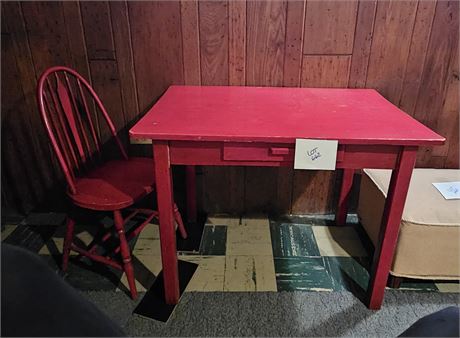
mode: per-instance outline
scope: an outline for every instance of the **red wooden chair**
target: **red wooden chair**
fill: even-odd
[[[41,116],[59,163],[68,185],[68,195],[74,206],[99,211],[112,211],[114,216],[114,225],[120,244],[113,253],[117,255],[98,255],[96,243],[87,248],[78,247],[73,241],[75,220],[71,215],[67,215],[67,227],[63,248],[62,271],[67,270],[69,253],[73,250],[96,261],[124,271],[127,277],[132,298],[137,298],[134,274],[128,241],[137,235],[153,218],[159,216],[156,211],[145,209],[134,209],[123,219],[122,210],[128,208],[153,191],[155,183],[153,161],[149,158],[129,158],[118,136],[115,128],[107,112],[99,98],[87,81],[75,71],[66,67],[57,66],[48,69],[41,76],[37,87],[38,100]],[[100,132],[104,126],[116,144],[121,156],[121,160],[102,161]],[[139,213],[146,216],[146,220],[137,227],[125,233],[125,223]],[[176,205],[174,204],[175,218],[183,238],[188,237]],[[106,241],[113,235],[109,232],[102,237],[102,242]],[[121,250],[121,260],[116,258]]]

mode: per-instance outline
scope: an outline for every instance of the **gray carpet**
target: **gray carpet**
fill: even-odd
[[[105,291],[84,292],[86,296],[123,327],[126,333],[131,336],[325,336],[394,337],[398,335],[418,319],[428,314],[452,305],[460,305],[459,294],[426,292],[418,292],[387,290],[383,307],[378,311],[368,310],[360,300],[350,292],[280,292],[246,293],[239,292],[225,293],[185,293],[168,322],[164,323],[140,317],[131,313],[137,303],[130,300],[127,295],[121,292]]]

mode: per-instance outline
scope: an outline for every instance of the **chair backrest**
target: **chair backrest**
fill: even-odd
[[[76,194],[75,177],[80,171],[86,168],[95,155],[101,155],[101,144],[99,129],[104,120],[116,142],[122,156],[127,159],[127,154],[118,136],[115,128],[103,104],[91,86],[82,76],[72,69],[61,66],[57,66],[48,69],[41,75],[37,88],[37,98],[42,119],[55,152],[71,192]]]

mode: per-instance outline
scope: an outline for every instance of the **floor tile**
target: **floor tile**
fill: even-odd
[[[270,227],[273,250],[273,255],[278,258],[285,257],[289,257],[314,256],[319,257],[320,253],[313,234],[312,227],[308,225],[298,224],[281,223],[271,222]]]
[[[402,290],[426,291],[438,291],[438,289],[434,281],[430,280],[411,280],[407,282],[402,282],[399,289]]]
[[[323,226],[313,226],[312,228],[321,256],[341,256],[345,257],[354,256],[360,257],[367,256],[367,253],[354,229],[349,226],[338,227],[334,226],[333,227]]]
[[[156,278],[162,269],[161,256],[155,255],[134,255],[132,258],[134,271],[134,275],[136,280],[136,287],[138,292],[143,292],[150,288]],[[124,290],[124,291],[129,290],[127,279],[125,273],[123,273],[120,279],[120,283],[125,287],[118,286],[117,291]]]
[[[271,256],[226,256],[225,274],[224,283],[224,291],[277,291],[273,257]]]
[[[241,221],[240,217],[233,216],[227,215],[213,215],[208,217],[205,224],[208,225],[216,225],[235,226],[240,225],[240,221]]]
[[[148,224],[139,235],[134,245],[133,252],[134,256],[161,256],[160,236],[159,231],[159,226],[155,224]]]
[[[293,291],[297,290],[302,291],[333,291],[333,284],[332,279],[327,270],[323,258],[319,257],[292,257],[288,258],[274,258],[276,278],[276,280],[278,291]]]
[[[268,227],[270,223],[268,218],[267,215],[263,214],[255,214],[251,215],[246,215],[242,217],[241,221],[241,225],[248,226],[266,226]]]
[[[154,223],[150,223],[145,226],[145,227],[140,233],[138,236],[138,239],[146,239],[155,240],[159,239],[159,225]]]
[[[244,226],[239,226],[227,227],[227,244],[226,255],[236,256],[234,255],[250,256],[254,255],[265,256],[272,256],[272,249],[269,225],[252,225]]]
[[[39,255],[61,255],[62,253],[64,239],[62,238],[52,238],[39,250]],[[74,256],[79,254],[75,252],[75,251],[70,251],[70,255]]]
[[[357,257],[323,257],[325,264],[327,270],[332,279],[334,290],[339,291],[345,290],[352,291],[359,291],[366,290],[369,282],[369,271],[365,268],[369,265],[368,259]]]
[[[1,233],[1,241],[4,241],[17,227],[17,225],[4,225],[4,228],[2,232]]]
[[[451,282],[453,283],[447,282],[439,282],[434,284],[436,285],[436,286],[439,291],[444,293],[460,293],[460,284],[458,281],[457,283]]]
[[[204,230],[203,235],[201,241],[199,253],[203,256],[208,256],[225,255],[226,251],[227,230],[227,226],[219,226],[206,226]]]
[[[84,231],[77,232],[75,233],[75,237],[83,243],[81,244],[88,245],[89,245],[93,239],[94,237],[88,231],[82,230]]]
[[[43,246],[52,238],[56,230],[56,226],[43,225],[35,226],[22,225],[18,225],[3,241],[3,243],[20,246],[34,252],[38,253]]]
[[[214,215],[208,217],[207,224],[201,222],[199,230],[195,225],[187,225],[189,233],[194,235],[193,250],[189,250],[190,238],[184,241],[183,251],[178,245],[179,259],[198,264],[198,268],[187,287],[186,292],[257,291],[347,291],[355,292],[367,288],[369,277],[369,260],[363,247],[366,242],[352,226],[336,227],[334,223],[333,215],[326,217],[308,217],[286,216],[268,219],[265,215],[245,215],[241,217],[228,215]],[[28,218],[29,222],[42,225],[5,225],[1,235],[4,242],[23,246],[44,256],[53,268],[58,270],[65,228],[47,225],[60,223],[59,215],[36,214]],[[82,290],[121,290],[128,293],[127,280],[122,272],[84,258],[78,260],[72,257],[65,278],[71,285]],[[162,268],[158,224],[149,224],[132,243],[133,253],[132,257],[138,291],[144,291],[150,287]],[[411,290],[433,292],[460,292],[460,285],[456,282],[408,280],[400,286],[400,291]],[[88,245],[93,238],[92,233],[97,231],[98,227],[78,225],[76,229],[79,240]],[[111,227],[113,222],[111,218],[101,220],[105,227]]]
[[[45,245],[40,249],[39,254],[42,255],[58,255],[62,254],[64,238],[60,237],[53,237],[45,243]],[[93,236],[88,232],[86,231],[76,232],[75,236],[80,242],[81,246],[87,246],[93,241]],[[75,251],[71,251],[70,255],[74,256],[78,255]]]
[[[277,215],[269,218],[274,222],[285,223],[304,224],[307,225],[330,226],[335,225],[335,215]]]
[[[178,259],[198,264],[198,267],[194,274],[185,291],[188,292],[194,291],[203,292],[207,292],[224,291],[224,285],[225,256],[203,256],[181,255]]]
[[[180,235],[179,231],[176,232],[176,240],[177,250],[180,252],[198,253],[200,249],[200,244],[202,239],[205,226],[204,224],[204,220],[199,220],[195,222],[186,222],[185,227],[187,234],[187,238],[183,239]]]

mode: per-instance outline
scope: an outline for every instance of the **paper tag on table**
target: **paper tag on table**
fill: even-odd
[[[444,198],[448,200],[455,199],[460,199],[460,182],[443,182],[441,183],[432,183],[436,188],[443,196]]]
[[[334,140],[326,140],[304,139],[296,139],[294,165],[294,169],[313,170],[335,170],[338,144],[338,141]]]

